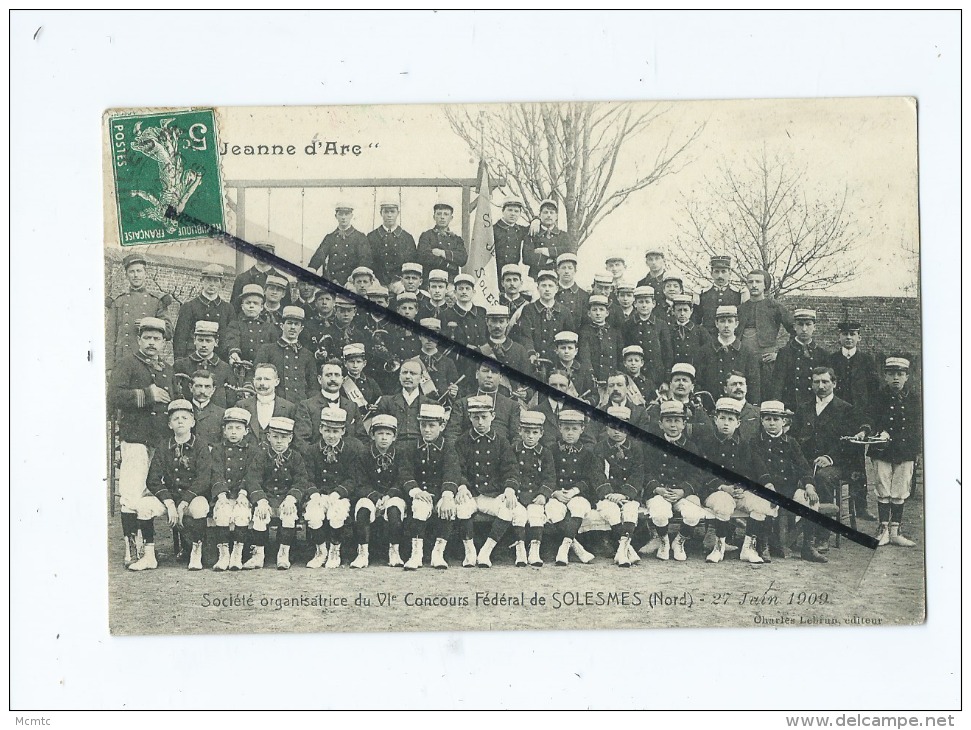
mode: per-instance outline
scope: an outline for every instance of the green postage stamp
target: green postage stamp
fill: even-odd
[[[111,155],[120,243],[124,246],[189,240],[206,236],[210,226],[224,228],[224,213],[218,159],[215,116],[212,108],[141,115],[108,113],[109,120]],[[186,223],[187,218],[198,223]]]

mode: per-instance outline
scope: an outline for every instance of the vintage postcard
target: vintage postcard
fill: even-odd
[[[115,634],[721,627],[873,626],[920,623],[926,617],[916,101],[909,98],[412,106],[111,109],[103,115],[106,444],[110,626]]]

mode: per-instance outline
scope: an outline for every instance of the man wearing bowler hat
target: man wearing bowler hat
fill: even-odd
[[[454,212],[453,205],[440,201],[433,206],[434,227],[420,235],[417,247],[418,262],[428,271],[439,268],[447,271],[451,280],[469,260],[466,245],[462,237],[452,232],[449,228]]]
[[[310,260],[308,268],[315,271],[320,271],[323,276],[344,287],[353,270],[358,266],[371,267],[371,249],[365,234],[355,229],[352,224],[354,209],[350,203],[340,202],[335,205],[335,216],[338,224],[336,229],[325,236]]]

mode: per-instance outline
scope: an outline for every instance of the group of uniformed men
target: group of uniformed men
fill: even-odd
[[[431,566],[446,569],[445,547],[456,531],[464,551],[463,566],[491,566],[494,546],[512,544],[516,565],[543,565],[540,548],[545,529],[558,533],[557,566],[595,557],[580,543],[581,528],[608,528],[616,541],[615,564],[628,568],[644,554],[683,562],[686,543],[703,520],[714,537],[705,560],[717,564],[732,550],[751,564],[786,557],[794,536],[802,559],[825,563],[829,535],[811,520],[791,521],[771,501],[716,477],[618,424],[603,423],[500,372],[490,357],[654,435],[817,510],[847,484],[857,519],[877,519],[879,544],[914,545],[900,530],[920,443],[920,398],[908,382],[910,361],[901,355],[887,357],[881,368],[859,347],[862,322],[839,324],[840,350],[826,353],[815,341],[816,312],[788,309],[768,294],[772,281],[767,271],[750,272],[745,293],[730,286],[732,262],[726,255],[711,258],[712,286],[696,297],[686,292],[681,276],[665,269],[663,251],[647,250],[648,275],[632,285],[621,257],[608,258],[590,293],[576,285],[576,246],[556,225],[557,203],[545,200],[532,226],[521,225],[522,203],[510,198],[495,228],[496,262],[503,292],[488,309],[473,304],[477,280],[460,270],[468,258],[463,239],[450,231],[451,205],[435,205],[435,227],[415,239],[397,224],[398,204],[381,203],[382,225],[366,236],[353,228],[351,205],[336,206],[337,229],[325,236],[308,266],[373,303],[367,307],[303,280],[295,283],[262,260],[236,277],[229,302],[223,298],[224,270],[215,264],[202,269],[200,294],[182,305],[173,328],[163,301],[145,290],[147,259],[136,252],[123,260],[131,290],[110,302],[108,319],[109,409],[116,415],[121,458],[118,479],[126,566],[135,571],[155,568],[154,518],[166,517],[188,549],[190,570],[199,570],[207,530],[219,549],[215,570],[263,568],[271,528],[277,531],[276,567],[288,569],[297,525],[302,519],[315,552],[308,568],[337,568],[355,551],[350,568],[367,567],[372,524],[380,519],[387,537],[389,566],[422,567],[429,537]],[[489,357],[472,359],[426,332],[440,333]],[[476,513],[491,521],[488,537],[477,549],[472,526]],[[536,299],[523,292],[522,262],[536,284]],[[422,325],[418,333],[395,323],[388,310]],[[732,545],[737,518],[745,518],[741,549]],[[631,543],[639,524],[649,543],[636,551]],[[877,518],[867,511],[868,486],[876,495]],[[780,328],[791,334],[787,345],[777,347]],[[174,365],[162,352],[171,338]]]

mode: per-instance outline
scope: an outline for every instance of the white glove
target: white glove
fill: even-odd
[[[296,500],[292,495],[288,495],[281,504],[280,509],[280,514],[281,518],[288,517],[286,518],[292,517],[296,518],[297,514],[297,505]]]
[[[271,510],[268,502],[265,498],[259,500],[257,503],[253,514],[254,520],[261,521],[268,521],[271,517]]]

